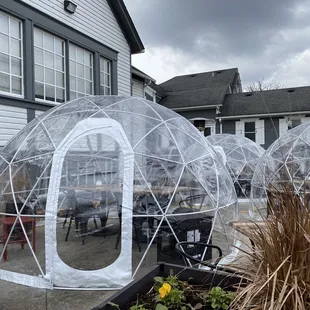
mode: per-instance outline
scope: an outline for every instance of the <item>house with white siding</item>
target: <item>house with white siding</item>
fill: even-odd
[[[36,116],[46,110],[63,102],[88,95],[111,94],[130,95],[132,86],[131,77],[131,55],[145,51],[144,47],[126,8],[122,0],[81,0],[77,1],[51,0],[0,0],[0,148],[21,129]]]

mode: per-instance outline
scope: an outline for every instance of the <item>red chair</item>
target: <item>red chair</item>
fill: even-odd
[[[9,217],[5,217],[0,219],[0,224],[2,224],[3,228],[3,234],[1,242],[3,242],[4,247],[9,236],[10,230],[14,224],[14,223],[16,219],[16,223],[15,227],[21,227],[20,220],[21,220],[25,228],[26,223],[27,224],[31,224],[32,226],[32,234],[30,239],[32,243],[32,248],[35,253],[36,247],[36,219],[30,216],[21,216],[19,221],[15,216],[11,216]],[[26,237],[23,231],[23,229],[18,240],[13,240],[11,237],[7,244],[18,243],[22,244],[21,245],[22,250],[27,242]],[[8,246],[7,246],[4,251],[3,258],[6,262],[7,261],[8,251]]]

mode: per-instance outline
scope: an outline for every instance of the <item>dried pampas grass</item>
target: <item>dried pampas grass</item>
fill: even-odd
[[[281,190],[273,189],[269,190],[268,203],[270,214],[264,227],[257,227],[248,234],[250,238],[255,244],[255,251],[243,251],[248,259],[247,267],[242,270],[246,275],[249,280],[249,284],[245,287],[238,289],[237,296],[230,309],[265,309],[280,310],[310,309],[310,213],[305,195],[296,195],[290,186],[284,186]]]

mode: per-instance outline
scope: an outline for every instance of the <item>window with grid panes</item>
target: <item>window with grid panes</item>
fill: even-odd
[[[93,94],[93,54],[90,52],[80,47],[70,44],[69,56],[70,62],[70,100],[71,100]]]
[[[43,100],[56,102],[59,103],[66,101],[65,68],[65,42],[61,39],[37,28],[34,28],[34,39],[35,83],[35,98]]]
[[[244,136],[249,139],[253,141],[254,143],[256,140],[256,133],[255,122],[245,122],[244,125]]]
[[[108,60],[102,57],[100,57],[100,94],[105,95],[111,95],[111,61]]]
[[[23,47],[22,42],[22,25],[21,21],[11,16],[0,11],[0,92],[8,93],[16,95],[23,95],[23,58],[22,51]]]

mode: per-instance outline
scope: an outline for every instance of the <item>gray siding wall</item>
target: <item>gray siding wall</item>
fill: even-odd
[[[279,128],[279,118],[267,118],[269,119],[265,119],[265,143],[264,148],[266,149],[278,138]]]
[[[83,0],[75,1],[77,8],[75,13],[71,15],[64,11],[64,0],[21,0],[25,3],[70,26],[84,34],[113,49],[119,53],[118,56],[117,68],[118,74],[118,93],[122,95],[130,95],[131,91],[131,55],[130,48],[119,26],[117,21],[106,0]]]
[[[0,149],[12,138],[27,124],[27,109],[18,107],[2,105],[0,103]]]
[[[203,118],[210,119],[214,120],[216,115],[216,110],[214,109],[209,109],[207,110],[202,110],[184,111],[174,111],[176,112],[188,119],[197,118]]]
[[[140,97],[144,97],[144,86],[143,82],[140,81],[133,78],[132,79],[132,96]]]
[[[236,134],[235,133],[236,129],[235,128],[235,122],[237,121],[233,120],[222,120],[222,133]]]

